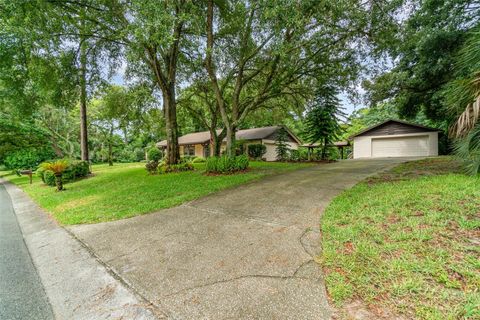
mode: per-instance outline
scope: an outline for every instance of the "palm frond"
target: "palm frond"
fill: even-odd
[[[455,154],[460,160],[464,162],[466,171],[468,174],[475,175],[480,173],[480,123],[477,123],[465,137],[457,139],[454,146]]]
[[[450,129],[450,136],[452,137],[459,138],[464,137],[473,129],[476,124],[480,119],[480,94],[473,103],[468,104],[464,112],[459,116],[457,120],[454,124]]]

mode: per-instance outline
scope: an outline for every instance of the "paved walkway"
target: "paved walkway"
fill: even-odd
[[[346,161],[314,167],[271,177],[230,190],[226,190],[181,206],[146,215],[114,222],[76,226],[69,228],[123,278],[157,306],[168,317],[174,319],[329,319],[330,313],[320,269],[315,260],[320,248],[319,222],[322,211],[334,196],[368,176],[403,161],[389,160]]]
[[[17,187],[0,179],[0,293],[0,319],[70,319],[78,320],[123,319],[152,320],[157,318],[152,311],[148,303],[129,290],[108,271],[86,248],[64,229],[59,226]],[[46,295],[50,304],[48,305]]]
[[[0,319],[4,320],[23,319],[53,319],[53,314],[48,300],[25,243],[12,206],[11,200],[3,185],[0,185]]]

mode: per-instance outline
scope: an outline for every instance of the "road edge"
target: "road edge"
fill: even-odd
[[[66,229],[59,225],[18,187],[5,179],[0,178],[0,184],[4,185],[11,199],[15,215],[31,258],[39,276],[56,319],[118,319],[122,318],[135,319],[155,319],[166,318],[154,306],[133,288],[114,273],[80,241]]]

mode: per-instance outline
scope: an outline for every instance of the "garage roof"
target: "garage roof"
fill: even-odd
[[[385,127],[397,124],[401,125],[403,127],[409,127],[416,130],[412,132],[437,132],[441,131],[441,130],[434,128],[421,125],[395,119],[389,119],[376,125],[367,128],[361,131],[356,134],[349,137],[349,139],[353,139],[354,137],[366,135],[372,131],[376,129],[380,129],[381,127]]]

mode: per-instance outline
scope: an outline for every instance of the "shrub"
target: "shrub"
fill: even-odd
[[[189,162],[185,162],[181,163],[172,165],[164,165],[160,167],[159,168],[159,173],[168,173],[179,172],[190,171],[194,170],[194,169],[193,165]]]
[[[149,149],[147,154],[149,162],[150,161],[155,161],[157,162],[161,160],[163,156],[162,152],[156,147],[152,147],[154,148]]]
[[[237,140],[236,139],[234,148],[235,150],[235,155],[237,156],[241,155],[245,153],[245,150],[246,140],[240,139],[241,140]]]
[[[67,169],[69,164],[67,160],[57,160],[53,162],[45,162],[41,164],[42,168],[46,170],[51,171],[53,172],[55,181],[56,189],[57,191],[61,191],[64,189],[63,186],[63,172]]]
[[[195,163],[205,163],[206,161],[206,159],[202,157],[197,157],[195,158],[190,162]]]
[[[48,149],[23,149],[12,152],[8,155],[4,160],[5,167],[10,170],[17,169],[36,169],[41,162],[54,157],[54,153]]]
[[[241,171],[243,171],[247,169],[249,165],[249,161],[247,156],[245,155],[242,155],[235,157],[235,169]]]
[[[475,175],[480,174],[480,123],[478,123],[465,137],[457,139],[455,143],[454,148],[456,156],[463,162],[466,172],[471,175]]]
[[[41,166],[36,170],[36,174],[40,179],[41,177],[42,182],[45,183],[45,179],[44,174],[46,170]]]
[[[55,186],[55,176],[54,172],[50,170],[45,170],[44,168],[43,175],[43,179],[42,179],[46,185],[51,186]]]
[[[89,173],[89,164],[87,161],[73,160],[68,160],[68,165],[64,172],[63,173],[63,179],[65,182],[69,181],[73,181],[79,178],[86,177]]]
[[[148,173],[152,175],[157,173],[157,169],[159,164],[159,162],[154,160],[150,160],[146,163],[145,167]]]
[[[249,156],[254,159],[261,159],[265,154],[267,150],[265,145],[263,144],[250,144],[247,146],[248,154]]]
[[[248,157],[244,155],[233,157],[224,156],[220,157],[213,157],[207,158],[206,163],[206,172],[209,173],[223,173],[221,174],[230,173],[246,170],[249,164]]]
[[[193,156],[182,156],[180,159],[180,163],[189,162],[191,162],[197,157]]]
[[[66,167],[62,172],[62,182],[69,182],[74,181],[79,178],[87,177],[90,171],[89,167],[89,163],[86,161],[74,160],[70,160],[65,159],[55,161],[65,163]],[[36,172],[37,176],[41,178],[44,183],[48,185],[52,185],[50,180],[50,184],[47,180],[46,173],[48,170],[53,171],[50,169],[48,169],[51,164],[56,162],[43,162],[39,167]],[[49,172],[47,175],[51,175]]]

